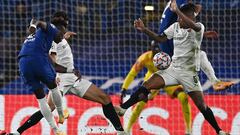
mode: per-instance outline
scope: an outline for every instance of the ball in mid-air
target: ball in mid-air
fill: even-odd
[[[164,70],[168,68],[170,66],[171,62],[171,58],[168,54],[163,52],[158,52],[160,53],[155,54],[153,58],[153,60],[154,66],[160,70]]]

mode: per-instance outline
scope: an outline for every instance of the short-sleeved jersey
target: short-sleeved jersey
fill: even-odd
[[[61,65],[67,68],[69,68],[73,69],[74,67],[73,55],[71,49],[71,48],[67,41],[65,40],[67,39],[63,39],[60,43],[56,44],[55,42],[52,42],[52,46],[49,52],[51,52],[49,53],[53,52],[57,54],[56,62]]]
[[[66,40],[64,38],[60,43],[56,44],[54,41],[52,44],[52,46],[50,50],[49,49],[49,53],[56,53],[56,63],[57,63],[67,68],[71,68],[72,69],[74,68],[74,64],[72,51],[70,46]],[[64,86],[69,85],[70,85],[74,84],[77,79],[77,77],[72,73],[57,73],[57,75],[60,79],[61,81],[60,85]]]
[[[198,32],[197,32],[192,29],[186,29],[180,28],[180,26],[178,22],[177,22],[173,24],[170,27],[164,31],[168,39],[173,39],[174,49],[174,53],[172,59],[172,64],[171,64],[174,68],[181,69],[197,71],[201,70],[200,69],[200,47],[203,37],[204,29],[204,25],[201,23],[197,23],[197,25],[201,26],[201,30]]]
[[[48,56],[48,53],[52,45],[52,43],[58,32],[57,28],[52,24],[47,24],[47,28],[46,30],[40,29],[42,28],[37,29],[36,33],[27,37],[24,42],[21,50],[18,56],[19,58],[23,56]]]

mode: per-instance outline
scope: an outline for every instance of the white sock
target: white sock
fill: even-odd
[[[57,87],[53,89],[50,89],[52,93],[51,95],[52,97],[53,102],[55,105],[59,116],[63,116],[63,110],[62,101],[62,97],[61,93],[57,88]]]
[[[41,98],[43,99],[38,99],[38,103],[39,103],[40,110],[44,117],[47,121],[51,127],[54,131],[55,133],[58,129],[58,128],[53,116],[53,115],[49,106],[47,103],[47,102],[46,98]]]
[[[212,84],[214,84],[220,80],[215,76],[214,68],[213,70],[213,68],[207,57],[206,53],[203,51],[200,52],[201,58],[200,63],[201,69],[207,76],[209,80],[210,80]]]

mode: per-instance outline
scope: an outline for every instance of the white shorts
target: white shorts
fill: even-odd
[[[71,94],[75,95],[79,97],[83,97],[86,92],[92,84],[93,83],[89,81],[84,79],[82,79],[77,81],[72,85],[63,85],[62,87],[60,83],[59,89],[63,92],[63,95],[70,94]]]
[[[202,89],[197,72],[183,70],[179,70],[174,68],[170,66],[168,69],[164,70],[160,70],[155,73],[159,75],[164,79],[165,83],[165,86],[177,85],[181,84],[186,92],[198,91],[202,91]]]

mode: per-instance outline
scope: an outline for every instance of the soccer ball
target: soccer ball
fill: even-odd
[[[168,54],[163,52],[158,52],[160,53],[155,54],[153,58],[153,60],[154,66],[160,70],[164,70],[168,68],[169,67],[171,63],[171,59],[169,55]]]

